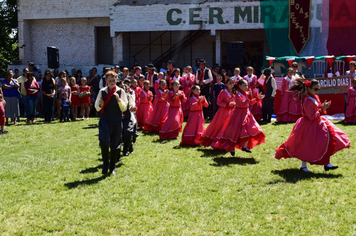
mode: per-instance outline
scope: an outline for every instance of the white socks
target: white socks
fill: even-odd
[[[302,165],[300,169],[304,172],[310,172],[308,168],[307,167],[307,163],[303,161],[302,160]]]
[[[330,164],[328,164],[325,166],[332,168],[330,167],[335,167],[333,165],[329,163]]]

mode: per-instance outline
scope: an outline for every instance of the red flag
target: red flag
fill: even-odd
[[[332,56],[325,56],[325,57],[328,62],[329,67],[332,68],[333,63],[334,59],[334,58],[333,54]]]
[[[306,60],[309,67],[310,69],[312,64],[312,63],[315,57],[313,56],[309,56],[311,57],[306,57],[305,60]]]
[[[289,67],[292,67],[292,64],[295,58],[289,58],[287,59],[286,59],[289,64]]]
[[[355,55],[351,55],[353,56],[347,55],[349,56],[346,56],[348,63],[349,63],[355,59]]]

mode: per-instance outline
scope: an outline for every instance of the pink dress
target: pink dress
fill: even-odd
[[[234,110],[231,115],[230,119],[221,137],[218,141],[219,142],[218,146],[222,148],[226,151],[233,152],[235,147],[240,150],[247,141],[247,148],[251,149],[256,146],[265,142],[265,135],[259,125],[254,118],[249,109],[249,105],[254,103],[256,101],[254,99],[250,100],[247,96],[247,94],[243,94],[240,92],[238,92],[235,98],[236,106]]]
[[[190,114],[186,124],[183,131],[182,137],[181,146],[187,145],[191,145],[195,146],[200,144],[200,139],[202,134],[204,130],[205,121],[203,113],[202,107],[208,107],[209,105],[205,98],[204,99],[203,101],[199,101],[199,96],[197,96],[193,95],[189,100],[190,110]]]
[[[300,97],[296,95],[293,91],[288,91],[288,90],[292,85],[294,78],[295,77],[289,78],[288,76],[283,79],[282,84],[281,92],[282,98],[281,104],[277,113],[277,121],[280,122],[295,122],[303,115],[303,111],[300,99]]]
[[[347,106],[345,116],[345,121],[348,123],[356,123],[356,89],[352,87],[348,90],[347,102],[348,104]]]
[[[159,99],[157,97],[160,89],[159,86],[160,86],[159,84],[161,80],[159,79],[157,79],[154,84],[154,88],[156,96],[155,94],[155,98],[153,102],[153,107],[155,108],[156,105]],[[166,84],[166,88],[167,90],[167,86]]]
[[[140,94],[140,102],[137,110],[136,113],[138,125],[139,128],[142,128],[150,114],[153,110],[152,102],[152,97],[149,97],[150,95],[152,96],[152,92],[148,90],[149,91],[142,90]]]
[[[212,121],[204,131],[201,138],[201,142],[200,144],[207,147],[208,146],[212,145],[214,139],[218,137],[218,134],[222,134],[223,132],[223,128],[225,123],[227,124],[230,118],[230,116],[234,108],[233,106],[229,106],[228,104],[235,101],[235,95],[230,93],[227,89],[222,89],[217,98],[217,105],[220,106]]]
[[[151,132],[158,133],[162,129],[162,125],[166,122],[168,116],[168,112],[169,104],[167,101],[167,96],[163,91],[159,89],[156,94],[155,102],[156,100],[157,102],[155,107],[154,105],[153,111],[149,116],[147,119],[143,129]]]
[[[330,156],[340,150],[350,147],[350,141],[346,134],[343,132],[327,119],[321,116],[321,105],[317,96],[314,98],[308,95],[303,104],[305,115],[299,119],[294,126],[290,136],[285,142],[276,149],[275,158],[277,159],[294,157],[311,164],[326,165],[330,163]]]
[[[168,110],[168,117],[166,121],[163,125],[159,135],[160,139],[173,139],[177,138],[182,129],[183,117],[183,113],[181,107],[181,102],[185,102],[187,99],[183,92],[179,91],[177,92],[181,94],[180,95],[174,98],[172,97],[176,94],[174,91],[170,91],[168,95],[168,101],[170,105],[169,109]]]
[[[246,75],[242,78],[248,82],[249,89],[251,89],[253,96],[256,100],[256,102],[252,104],[250,104],[249,109],[257,121],[262,120],[262,100],[259,100],[258,97],[259,91],[257,88],[258,82],[258,78],[257,76],[252,74],[251,77],[247,75]],[[238,81],[237,79],[237,81],[236,84]]]
[[[5,124],[5,110],[4,105],[2,101],[0,101],[0,126],[6,125]]]
[[[193,87],[195,79],[195,77],[193,74],[189,73],[186,74],[186,75],[180,78],[180,82],[184,93],[187,98],[190,96],[191,88]],[[188,101],[182,103],[182,108],[184,117],[188,117],[190,112],[189,106],[190,102]]]
[[[134,90],[135,94],[135,103],[137,109],[140,102],[140,94],[142,90],[141,87],[137,86],[136,88],[131,88]]]
[[[249,98],[251,99],[255,99],[256,101],[256,103],[252,105],[250,105],[250,110],[254,117],[256,121],[261,121],[263,117],[262,116],[262,100],[258,98],[259,94],[259,92],[257,88],[252,90],[252,97]]]

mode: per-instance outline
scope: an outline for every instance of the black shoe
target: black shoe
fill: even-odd
[[[300,170],[306,173],[310,173],[309,169],[306,167],[300,167]]]
[[[230,155],[235,156],[235,152],[234,151],[230,153],[232,154]]]
[[[329,167],[326,165],[324,165],[324,170],[326,171],[333,170],[338,168],[338,166],[335,166]]]
[[[106,165],[104,165],[102,170],[102,174],[105,175],[108,173],[108,166]]]
[[[241,150],[248,153],[251,153],[251,151],[246,148],[242,148]]]

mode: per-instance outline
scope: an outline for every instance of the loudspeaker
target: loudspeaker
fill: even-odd
[[[53,46],[51,47],[47,47],[47,56],[48,68],[59,68],[59,49]]]
[[[243,43],[241,42],[228,42],[227,45],[227,63],[230,64],[242,64],[243,62]]]

